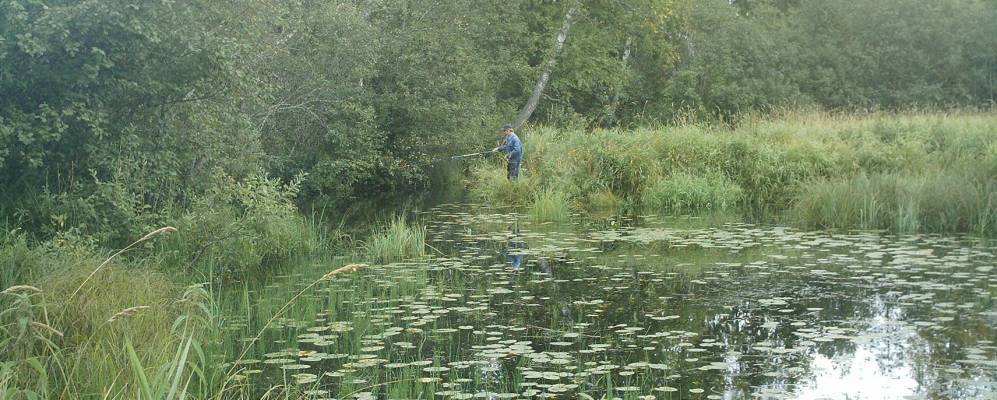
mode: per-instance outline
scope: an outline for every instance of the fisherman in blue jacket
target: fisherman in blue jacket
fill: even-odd
[[[504,135],[504,139],[499,146],[492,151],[501,151],[507,154],[508,167],[508,173],[507,178],[510,180],[518,180],[519,168],[523,154],[523,147],[521,141],[515,133],[512,124],[506,124],[501,128]]]

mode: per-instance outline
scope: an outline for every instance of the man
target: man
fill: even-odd
[[[508,171],[507,179],[512,180],[518,180],[519,168],[523,153],[523,149],[522,144],[518,136],[514,133],[513,126],[509,124],[505,124],[502,128],[504,139],[500,145],[492,151],[501,151],[507,154],[507,159],[508,163],[507,167]]]

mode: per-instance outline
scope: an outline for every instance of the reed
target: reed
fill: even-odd
[[[742,199],[743,193],[741,188],[721,174],[710,174],[703,176],[698,176],[686,173],[677,173],[668,177],[658,180],[643,193],[642,202],[644,209],[655,212],[676,213],[685,213],[707,211],[722,211],[736,208]]]
[[[924,232],[966,232],[987,235],[997,234],[997,222],[993,209],[997,201],[997,188],[992,177],[987,174],[965,169],[937,169],[932,171],[861,174],[854,177],[815,181],[803,186],[799,199],[792,211],[797,222],[805,227],[844,229],[850,228],[871,229],[886,229],[901,233]]]
[[[568,197],[562,192],[548,189],[537,193],[529,212],[531,219],[536,222],[565,222],[569,220],[571,208]]]
[[[425,238],[425,228],[417,224],[408,224],[403,217],[399,216],[394,218],[389,222],[379,227],[363,245],[367,258],[374,262],[381,263],[386,263],[424,256],[426,247]]]

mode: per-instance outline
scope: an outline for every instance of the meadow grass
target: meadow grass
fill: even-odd
[[[168,276],[140,264],[121,262],[115,258],[124,251],[110,257],[101,256],[95,248],[63,244],[58,247],[37,247],[34,256],[46,268],[35,286],[23,284],[9,287],[0,293],[0,342],[6,345],[0,347],[0,392],[3,398],[86,398],[94,396],[109,398],[126,398],[142,392],[142,398],[173,398],[189,391],[207,392],[202,378],[191,384],[194,368],[203,376],[211,371],[198,343],[208,331],[204,326],[211,318],[202,315],[206,296],[193,296],[198,289],[181,290]],[[152,239],[151,233],[135,244]]]
[[[499,163],[482,163],[473,168],[469,188],[477,197],[524,205],[541,196],[573,199],[581,209],[595,209],[610,204],[628,211],[680,214],[723,210],[762,215],[789,215],[803,227],[882,228],[903,232],[956,232],[995,233],[992,211],[993,188],[997,173],[997,114],[963,112],[941,113],[898,113],[834,114],[809,111],[785,113],[773,118],[746,116],[735,127],[695,124],[627,130],[563,130],[540,126],[522,132],[526,148],[525,165],[529,165],[529,184],[512,187],[503,181],[504,171]]]

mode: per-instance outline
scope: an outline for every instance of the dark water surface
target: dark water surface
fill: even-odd
[[[783,227],[740,224],[709,225],[690,218],[594,218],[579,216],[569,224],[536,224],[520,213],[463,205],[443,205],[422,215],[434,255],[431,260],[372,267],[309,291],[293,312],[269,329],[243,365],[245,381],[258,390],[282,384],[313,398],[380,398],[497,399],[501,398],[760,399],[997,399],[997,313],[994,244],[975,239],[921,235],[899,236],[873,232],[842,233],[802,232]],[[281,306],[261,301],[251,308],[263,316]],[[314,280],[295,275],[288,285],[298,289]],[[275,285],[255,294],[267,299],[266,290],[289,292],[286,286]]]

